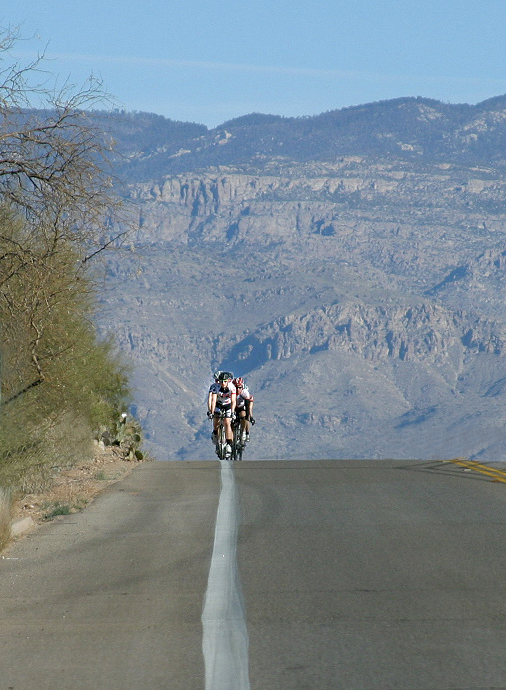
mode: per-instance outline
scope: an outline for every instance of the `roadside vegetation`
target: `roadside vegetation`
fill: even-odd
[[[28,493],[42,489],[56,467],[67,467],[92,455],[94,440],[125,447],[130,456],[139,458],[140,428],[126,413],[130,397],[128,370],[110,341],[99,340],[93,322],[99,273],[97,267],[102,252],[121,238],[120,230],[114,240],[103,228],[120,227],[120,208],[106,169],[111,146],[89,116],[90,109],[107,98],[98,82],[92,78],[82,88],[56,86],[44,69],[43,55],[22,66],[10,54],[20,38],[16,30],[0,30],[0,442],[0,549],[7,538],[11,499],[21,492]]]

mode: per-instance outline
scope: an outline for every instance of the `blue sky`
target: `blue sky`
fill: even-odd
[[[172,119],[197,122],[213,127],[231,118],[254,112],[293,116],[310,115],[334,109],[403,96],[422,96],[452,103],[474,103],[506,93],[506,4],[503,0],[383,0],[218,0],[123,0],[82,0],[75,4],[65,0],[17,0],[0,6],[0,26],[19,27],[24,40],[16,46],[16,57],[22,61],[45,49],[48,69],[60,78],[80,85],[92,73],[102,79],[106,90],[114,96],[118,106],[130,110],[153,112]]]

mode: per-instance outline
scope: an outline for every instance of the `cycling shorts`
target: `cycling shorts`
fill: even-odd
[[[225,413],[225,417],[227,418],[231,418],[232,414],[231,403],[225,404],[221,404],[217,401],[215,412],[215,416],[219,416],[216,413],[219,411],[224,411]]]

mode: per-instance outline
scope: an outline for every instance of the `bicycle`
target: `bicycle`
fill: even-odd
[[[232,445],[232,452],[227,457],[226,449],[227,441],[226,441],[224,421],[226,416],[226,412],[222,410],[215,410],[215,416],[218,417],[216,449],[216,453],[220,460],[227,459],[234,461],[241,461],[244,450],[246,446],[242,440],[241,421],[240,417],[235,417],[232,421],[233,440]],[[255,420],[250,418],[251,425],[255,425]],[[208,413],[208,418],[212,420],[213,416]]]
[[[232,423],[233,433],[232,460],[237,461],[242,461],[242,454],[245,447],[242,441],[242,438],[240,418],[236,418]]]
[[[216,453],[221,461],[227,458],[226,447],[227,443],[226,439],[225,432],[224,420],[226,416],[226,412],[223,410],[215,410],[214,416],[218,417],[218,423],[216,431],[217,435],[216,448]],[[211,415],[208,419],[214,419]],[[229,454],[228,458],[232,457]]]

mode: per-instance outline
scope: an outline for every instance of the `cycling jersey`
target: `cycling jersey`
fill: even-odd
[[[220,383],[213,383],[210,388],[210,393],[217,394],[217,405],[221,407],[227,405],[231,405],[232,395],[236,393],[236,387],[231,383],[227,384],[227,388],[223,389]]]
[[[249,391],[247,387],[244,387],[241,392],[242,393],[237,394],[236,404],[237,408],[244,408],[247,401],[249,403],[253,401],[253,395]]]

